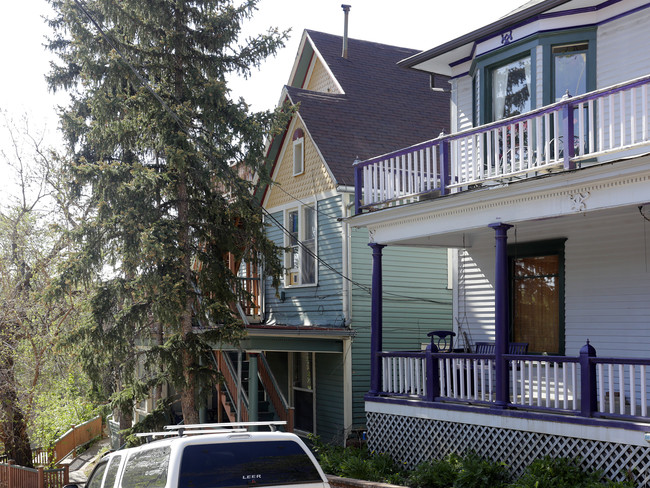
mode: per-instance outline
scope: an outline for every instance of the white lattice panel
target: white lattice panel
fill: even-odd
[[[546,455],[583,459],[582,465],[591,470],[602,470],[605,477],[617,480],[624,479],[627,473],[633,473],[638,487],[650,487],[650,446],[638,446],[619,443],[598,441],[471,424],[466,424],[371,412],[367,412],[368,445],[372,451],[390,453],[394,459],[403,462],[412,467],[423,461],[443,458],[453,452],[461,454],[471,450],[488,459],[506,462],[514,475],[518,477],[533,460]]]

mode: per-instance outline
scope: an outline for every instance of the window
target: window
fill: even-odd
[[[516,342],[528,342],[530,353],[564,354],[564,240],[511,246],[509,249],[510,257],[511,289],[511,341]]]
[[[121,456],[116,455],[111,458],[109,467],[107,471],[106,477],[104,483],[104,488],[113,488],[115,484],[117,477],[119,466],[120,466]]]
[[[300,137],[293,140],[293,177],[304,173],[304,137]]]
[[[149,449],[137,452],[128,458],[122,479],[122,486],[133,488],[164,488],[166,485],[170,451],[169,447]]]
[[[587,61],[588,43],[583,42],[574,44],[554,46],[552,47],[553,67],[553,85],[554,101],[557,102],[567,93],[571,96],[581,95],[587,92]]]
[[[531,57],[528,55],[521,58],[491,69],[492,103],[492,120],[495,121],[525,113],[531,110]]]
[[[107,464],[106,460],[97,465],[92,474],[87,484],[87,488],[101,488],[102,484],[102,480],[104,473],[106,469]]]
[[[315,202],[314,207],[306,205],[299,208],[287,211],[285,217],[285,226],[289,232],[285,246],[289,248],[285,257],[285,265],[287,272],[285,286],[306,285],[316,285],[316,259],[317,249],[316,242],[317,226]]]
[[[179,478],[179,488],[243,488],[251,486],[263,486],[286,485],[302,483],[323,483],[319,472],[309,457],[299,444],[292,441],[275,440],[259,442],[233,442],[186,446],[183,450]]]

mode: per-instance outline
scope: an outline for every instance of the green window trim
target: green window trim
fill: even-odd
[[[540,106],[547,105],[553,103],[553,78],[554,74],[552,50],[554,46],[584,42],[588,43],[587,56],[587,73],[586,84],[588,92],[596,89],[596,32],[596,26],[575,29],[543,32],[509,44],[474,59],[469,71],[469,76],[473,79],[472,94],[473,120],[476,126],[492,122],[492,101],[491,70],[507,63],[529,55],[531,59],[531,109],[538,108],[537,91],[538,46],[542,46],[542,98]],[[479,81],[477,91],[475,83],[478,75]],[[476,115],[477,104],[480,108]],[[478,95],[479,103],[475,100]]]

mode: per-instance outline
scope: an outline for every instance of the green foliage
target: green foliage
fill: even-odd
[[[511,485],[514,488],[562,488],[566,487],[583,488],[594,488],[606,486],[612,488],[616,487],[623,488],[635,486],[632,482],[616,482],[608,480],[601,481],[601,474],[598,472],[589,472],[582,470],[579,459],[555,458],[546,455],[545,457],[534,461],[526,470],[524,474],[521,478]]]
[[[449,488],[453,485],[458,475],[462,459],[458,456],[453,454],[442,460],[433,460],[421,463],[414,470],[409,473],[406,483],[409,487],[416,488]]]
[[[480,457],[476,453],[470,452],[462,458],[458,475],[454,483],[454,488],[493,488],[504,487],[510,479],[510,475],[505,464],[490,461]]]
[[[239,299],[240,281],[225,261],[228,256],[258,265],[263,261],[267,275],[277,283],[282,269],[279,247],[265,237],[262,210],[254,199],[253,172],[266,182],[263,163],[265,136],[276,134],[290,116],[282,111],[251,113],[244,100],[233,100],[225,81],[231,72],[249,77],[252,69],[283,46],[288,34],[274,29],[252,38],[240,39],[241,26],[254,14],[258,0],[86,0],[49,0],[56,15],[48,22],[54,31],[48,47],[60,57],[48,78],[51,88],[73,91],[68,107],[63,110],[61,120],[70,155],[68,170],[70,191],[89,203],[88,218],[69,235],[73,251],[60,276],[60,290],[83,283],[93,288],[89,318],[78,330],[74,340],[85,345],[82,364],[106,399],[116,391],[127,389],[129,394],[113,398],[123,410],[160,384],[169,383],[181,394],[183,412],[191,423],[199,418],[194,402],[200,391],[209,391],[218,379],[204,358],[221,343],[236,343],[242,334],[241,322],[231,306]]]

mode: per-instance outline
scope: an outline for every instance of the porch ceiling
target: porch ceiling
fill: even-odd
[[[500,222],[516,225],[517,236],[521,241],[557,238],[578,225],[598,225],[599,219],[607,220],[634,214],[643,222],[637,207],[649,202],[650,168],[650,157],[646,155],[632,160],[621,161],[484,188],[479,190],[462,192],[436,199],[379,210],[354,217],[349,222],[354,227],[368,227],[370,240],[381,244],[429,247],[469,248],[494,239],[494,231],[487,226],[492,223]]]

